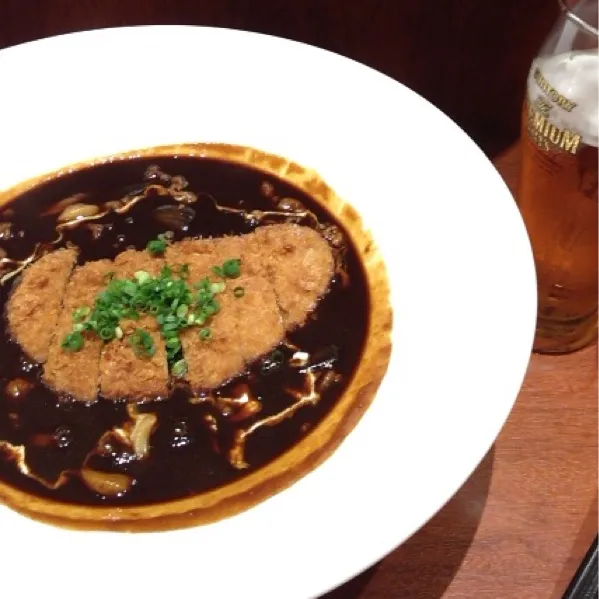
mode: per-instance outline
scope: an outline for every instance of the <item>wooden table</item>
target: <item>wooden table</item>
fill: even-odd
[[[597,532],[597,349],[596,345],[566,356],[533,356],[523,386],[512,414],[492,449],[468,481],[442,510],[405,544],[367,572],[327,595],[326,599],[554,599],[560,599]],[[519,148],[515,147],[496,160],[496,165],[513,191],[517,188],[520,162]]]

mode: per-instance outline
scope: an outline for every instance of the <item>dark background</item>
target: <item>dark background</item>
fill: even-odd
[[[391,76],[419,93],[439,107],[468,132],[489,156],[493,156],[518,138],[520,110],[525,80],[530,62],[559,12],[556,0],[364,0],[0,0],[0,48],[52,35],[94,28],[144,24],[198,24],[258,31],[305,42],[331,50],[365,63]]]

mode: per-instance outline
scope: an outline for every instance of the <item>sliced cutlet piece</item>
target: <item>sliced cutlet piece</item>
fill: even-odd
[[[238,257],[241,261],[240,274],[238,278],[226,280],[227,288],[219,297],[222,307],[221,314],[214,326],[223,326],[221,322],[226,321],[227,330],[235,331],[235,344],[247,366],[274,348],[284,339],[285,331],[273,288],[266,276],[261,253],[256,252],[256,246],[252,242],[253,234],[235,237],[227,237],[215,240],[219,255],[224,256],[223,260]],[[237,296],[234,290],[238,290]]]
[[[304,323],[320,299],[326,292],[334,274],[334,260],[330,246],[316,231],[308,227],[290,224],[260,226],[252,236],[248,236],[248,252],[254,262],[259,261],[264,265],[269,281],[273,287],[286,331],[291,331]],[[252,249],[263,257],[260,258],[252,253]]]
[[[84,333],[84,344],[80,351],[69,351],[60,347],[64,337],[73,330],[73,313],[77,308],[84,307],[92,308],[96,297],[106,287],[106,275],[114,268],[110,260],[101,260],[87,263],[74,269],[66,288],[62,311],[59,318],[56,333],[51,343],[47,361],[44,370],[44,379],[49,386],[78,400],[90,402],[96,399],[98,388],[99,364],[103,341],[94,334]]]
[[[17,341],[26,354],[37,362],[43,363],[47,360],[50,344],[55,333],[66,287],[77,257],[77,252],[73,249],[61,249],[45,255],[26,269],[15,288],[7,305],[7,319],[11,336]]]
[[[182,331],[180,335],[184,357],[187,363],[187,379],[194,392],[213,388],[230,379],[244,370],[245,364],[236,342],[236,331],[230,329],[222,318],[224,308],[220,294],[217,298],[222,311],[212,317],[209,324],[212,334],[210,340],[202,340],[199,335],[200,327],[191,327]],[[200,240],[184,240],[167,248],[166,259],[168,265],[173,266],[187,264],[189,268],[188,284],[192,285],[209,276],[212,282],[216,280],[211,268],[221,265],[224,259],[218,251],[215,240],[204,239]]]
[[[144,315],[137,321],[133,320],[121,321],[120,326],[124,334],[123,339],[115,339],[104,346],[100,361],[100,392],[102,397],[112,400],[116,400],[125,398],[139,401],[167,396],[169,391],[168,386],[169,379],[166,352],[156,320],[151,316]],[[153,276],[157,276],[164,265],[164,259],[152,257],[148,252],[128,250],[115,257],[112,269],[116,278],[132,279],[137,271],[144,271]],[[137,356],[129,341],[129,336],[134,333],[138,328],[151,335],[156,350],[153,356],[147,358]]]

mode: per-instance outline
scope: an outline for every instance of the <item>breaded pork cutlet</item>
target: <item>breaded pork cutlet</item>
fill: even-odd
[[[168,248],[165,261],[170,264],[189,264],[190,284],[196,284],[206,277],[214,278],[213,267],[217,267],[230,259],[241,259],[241,273],[250,272],[228,282],[228,291],[219,295],[217,299],[221,308],[213,317],[210,324],[211,336],[208,342],[199,339],[197,329],[189,329],[182,332],[181,337],[184,357],[188,366],[188,381],[194,390],[213,388],[244,371],[247,365],[276,346],[284,338],[284,331],[272,288],[260,270],[246,268],[244,248],[247,244],[251,235],[232,237],[183,241]],[[242,298],[235,295],[235,289],[242,290]]]
[[[81,350],[76,352],[65,351],[62,346],[63,338],[73,330],[73,315],[76,309],[86,306],[93,306],[95,298],[106,286],[107,274],[114,268],[110,260],[101,260],[87,263],[74,269],[66,289],[61,312],[44,369],[44,378],[49,386],[59,392],[63,392],[76,399],[89,402],[96,399],[98,388],[99,366],[100,356],[104,343],[97,336],[84,332],[85,343]]]
[[[77,251],[70,249],[61,249],[44,256],[25,270],[8,303],[6,316],[12,338],[17,341],[25,353],[36,362],[44,363],[47,359],[50,343],[55,333],[66,287],[77,257]]]
[[[245,371],[250,364],[273,349],[285,338],[285,334],[303,324],[327,290],[334,273],[334,260],[329,245],[315,230],[297,225],[268,225],[246,235],[197,240],[189,239],[169,245],[163,258],[154,257],[147,251],[125,251],[113,260],[90,262],[74,270],[66,287],[62,310],[56,327],[50,327],[52,333],[44,377],[50,387],[84,401],[94,401],[99,389],[103,398],[116,400],[125,398],[140,400],[168,395],[169,379],[165,346],[156,319],[146,314],[138,320],[120,321],[119,326],[124,335],[106,344],[92,333],[84,333],[85,343],[79,351],[66,351],[61,346],[63,340],[73,329],[73,312],[80,307],[93,307],[95,299],[107,286],[109,272],[117,279],[132,279],[140,270],[157,277],[163,266],[169,265],[176,274],[184,264],[187,270],[187,284],[195,297],[199,285],[207,278],[213,283],[221,279],[214,271],[230,260],[240,259],[239,276],[226,277],[226,286],[214,297],[220,308],[208,321],[209,335],[202,338],[202,328],[191,326],[180,331],[182,351],[187,367],[185,377],[195,392],[217,387]],[[30,308],[20,306],[20,296],[27,303],[37,280],[44,277],[44,263],[62,263],[66,273],[62,277],[64,287],[69,272],[67,256],[73,262],[74,256],[61,250],[42,259],[26,273],[9,306],[9,321],[18,324]],[[132,346],[129,335],[139,329],[151,337],[155,351],[151,356],[139,357]],[[27,352],[31,351],[31,339],[24,332],[17,338]],[[50,312],[58,314],[61,295],[56,292]],[[41,343],[36,350],[36,355],[43,355]]]
[[[325,240],[313,229],[291,224],[264,226],[256,229],[250,242],[262,257],[264,269],[275,293],[285,329],[288,332],[302,325],[328,287],[333,275],[334,263],[331,249]]]
[[[152,317],[144,315],[138,320],[121,321],[120,326],[123,332],[123,339],[115,339],[104,346],[100,361],[100,393],[104,398],[117,400],[124,398],[140,400],[167,396],[169,378],[166,352],[156,320]],[[116,279],[134,278],[136,272],[142,271],[157,277],[165,263],[163,259],[151,256],[148,252],[128,250],[114,258],[112,272]],[[128,336],[140,328],[151,336],[156,350],[153,356],[147,359],[139,359],[128,340]]]
[[[180,336],[184,358],[187,363],[187,379],[193,389],[198,390],[211,388],[243,371],[245,365],[236,345],[236,332],[224,315],[222,297],[218,296],[218,300],[221,307],[221,313],[214,315],[210,325],[211,335],[209,342],[202,342],[199,336],[197,327],[182,331]],[[216,241],[208,240],[185,240],[168,248],[166,254],[166,260],[168,264],[176,265],[187,264],[189,268],[189,282],[193,287],[206,277],[215,278],[211,268],[223,263],[216,247]]]

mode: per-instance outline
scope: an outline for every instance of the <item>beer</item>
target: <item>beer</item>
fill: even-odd
[[[531,241],[537,273],[538,297],[537,331],[534,347],[536,351],[549,353],[573,351],[589,343],[597,335],[598,255],[598,205],[597,192],[598,162],[598,83],[599,57],[595,49],[538,57],[533,63],[529,74],[522,116],[522,177],[520,191],[517,201]]]

